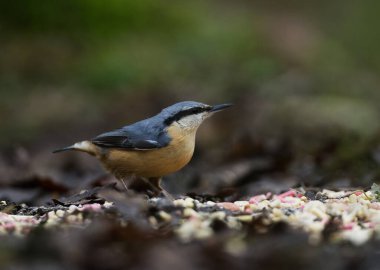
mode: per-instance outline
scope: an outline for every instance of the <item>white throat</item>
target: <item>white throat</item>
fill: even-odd
[[[203,113],[201,113],[184,117],[177,121],[176,124],[183,130],[187,132],[191,132],[196,131],[201,124],[207,117],[207,113],[205,112]]]

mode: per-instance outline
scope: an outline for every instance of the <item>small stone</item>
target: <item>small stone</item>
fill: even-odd
[[[46,227],[48,227],[52,226],[57,225],[60,219],[55,213],[54,211],[51,211],[47,213],[47,220],[45,224]]]
[[[61,210],[57,210],[56,213],[57,216],[61,218],[65,215],[65,211]]]
[[[154,216],[150,216],[148,219],[150,224],[153,228],[157,228],[158,224],[157,220]]]
[[[110,202],[106,201],[105,203],[104,201],[103,207],[108,208],[112,207],[113,206],[113,202]]]
[[[357,201],[357,196],[355,194],[351,194],[349,197],[350,204],[351,203],[356,203]]]
[[[243,208],[250,203],[247,201],[235,201],[234,204],[240,207],[244,207]]]
[[[320,233],[324,228],[324,224],[320,222],[314,222],[310,224],[309,223],[308,230],[309,232]]]
[[[67,219],[68,223],[77,223],[79,219],[77,215],[70,215],[66,217],[68,218]]]
[[[235,217],[229,216],[227,216],[227,223],[228,227],[232,229],[239,230],[242,228],[242,223],[238,221],[239,220]]]
[[[184,201],[184,205],[182,206],[189,208],[194,208],[194,201],[193,199],[188,197],[188,199],[187,197]]]
[[[202,227],[202,228],[196,231],[195,237],[198,239],[204,239],[208,238],[213,235],[213,230],[209,227]]]
[[[278,217],[282,217],[283,216],[283,212],[279,209],[278,208],[274,208],[273,210],[272,208],[272,212],[273,216]]]
[[[240,211],[240,207],[233,203],[229,202],[223,202],[221,203],[217,203],[217,205],[228,210],[233,211]]]
[[[237,216],[236,219],[242,222],[246,222],[247,223],[251,222],[253,218],[252,215],[240,215],[242,216]]]
[[[194,217],[199,216],[198,211],[197,213],[194,209],[190,208],[185,208],[183,211],[183,216],[186,217]]]
[[[206,204],[208,206],[214,206],[217,204],[215,202],[211,201],[207,201]]]
[[[279,199],[275,199],[269,203],[269,206],[273,208],[277,208],[281,206],[281,201]]]
[[[163,211],[159,211],[158,215],[163,221],[168,222],[170,221],[172,217],[167,212]]]
[[[185,207],[185,200],[181,199],[176,199],[178,200],[174,200],[173,203],[175,206],[184,207]]]
[[[78,207],[74,205],[70,205],[68,211],[70,213],[72,213],[78,209]]]
[[[261,195],[257,195],[250,198],[249,203],[252,204],[256,204],[266,199],[267,197],[266,195],[262,194]]]
[[[372,234],[372,230],[364,229],[357,229],[359,230],[343,231],[342,234],[343,238],[348,240],[350,241],[357,246],[362,245],[368,241],[371,238]]]
[[[217,211],[210,214],[210,219],[213,219],[211,220],[216,219],[221,220],[225,219],[226,215],[227,214],[223,211]]]

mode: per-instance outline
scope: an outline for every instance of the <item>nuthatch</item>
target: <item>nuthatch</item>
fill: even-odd
[[[85,152],[96,157],[104,166],[108,170],[126,186],[123,180],[131,176],[141,177],[146,180],[156,190],[168,196],[168,194],[160,185],[161,177],[177,171],[184,167],[191,159],[194,151],[196,131],[203,121],[215,112],[219,111],[231,106],[231,104],[224,104],[212,106],[192,101],[187,101],[174,104],[164,109],[158,114],[152,117],[121,128],[116,130],[104,133],[90,140],[86,140],[76,143],[71,146],[56,150],[53,153],[69,150],[75,150]]]

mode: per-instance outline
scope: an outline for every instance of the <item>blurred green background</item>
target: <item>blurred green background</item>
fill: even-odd
[[[380,54],[379,1],[294,1],[230,1],[84,0],[26,0],[22,1],[0,1],[0,149],[5,163],[17,166],[7,160],[14,149],[27,149],[30,159],[41,153],[50,160],[50,150],[80,139],[90,138],[102,131],[118,127],[155,114],[162,108],[177,101],[194,100],[214,104],[221,102],[234,102],[236,106],[211,120],[200,130],[199,145],[196,156],[206,159],[224,152],[224,162],[254,157],[259,152],[256,144],[265,145],[267,154],[273,142],[284,141],[291,145],[292,160],[299,160],[286,168],[288,172],[309,166],[320,168],[324,175],[350,177],[360,184],[365,184],[379,176],[380,159],[379,88]],[[210,148],[210,154],[204,150]]]

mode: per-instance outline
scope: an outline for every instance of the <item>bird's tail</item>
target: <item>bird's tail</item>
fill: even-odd
[[[96,155],[98,149],[97,148],[94,144],[89,141],[81,141],[70,146],[58,149],[53,151],[53,153],[57,153],[65,151],[73,150],[80,151],[88,153],[92,155]]]

